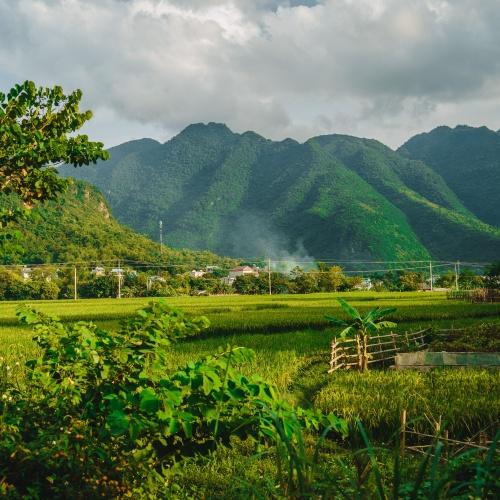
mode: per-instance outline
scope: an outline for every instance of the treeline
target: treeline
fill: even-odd
[[[145,297],[236,294],[256,295],[261,294],[304,294],[310,293],[359,290],[384,291],[412,291],[430,288],[429,278],[422,273],[410,272],[389,272],[382,274],[372,274],[368,277],[346,275],[340,266],[326,266],[318,263],[318,268],[309,271],[297,267],[288,273],[255,270],[254,274],[240,275],[231,280],[227,276],[228,272],[217,268],[201,277],[193,277],[187,272],[139,272],[131,268],[113,272],[104,272],[100,275],[84,269],[79,269],[76,278],[76,292],[78,298]],[[26,270],[0,269],[0,300],[50,300],[75,298],[75,276],[72,268],[61,269],[45,267]],[[457,276],[451,272],[441,273],[434,281],[434,287],[453,289],[457,283],[460,290],[469,290],[479,288],[500,288],[500,262],[490,266],[485,274],[481,276],[466,268]]]

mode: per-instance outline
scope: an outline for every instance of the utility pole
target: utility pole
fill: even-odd
[[[74,272],[73,276],[74,280],[74,300],[77,300],[77,269],[75,265],[74,267]]]
[[[160,254],[163,255],[163,224],[162,220],[159,220],[159,227],[160,245]]]
[[[272,259],[268,258],[268,279],[269,295],[272,295],[272,290],[271,273],[271,260]]]
[[[432,292],[433,290],[433,276],[432,265],[432,261],[429,262],[430,281],[430,286]]]
[[[458,273],[458,262],[456,262],[455,265],[455,282],[457,292],[459,290]]]
[[[118,294],[117,298],[120,299],[121,297],[121,274],[120,261],[118,261]]]

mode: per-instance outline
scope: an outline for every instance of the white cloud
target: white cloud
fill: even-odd
[[[192,122],[223,121],[237,131],[252,129],[271,138],[295,137],[301,140],[318,133],[339,132],[378,138],[395,147],[411,134],[440,124],[471,123],[499,128],[500,95],[500,6],[497,0],[347,0],[298,1],[256,0],[0,0],[0,86],[29,78],[41,84],[61,83],[65,88],[83,88],[86,104],[95,111],[95,121],[87,127],[94,137],[103,137],[113,143],[149,134],[164,139]]]

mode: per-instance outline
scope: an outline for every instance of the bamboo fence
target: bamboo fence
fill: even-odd
[[[370,337],[368,348],[368,364],[379,364],[383,366],[390,364],[394,364],[396,354],[403,349],[422,349],[427,347],[427,334],[430,329],[427,328],[416,332],[406,332],[402,334],[389,333]],[[361,360],[359,339],[338,339],[335,336],[331,344],[331,351],[330,368],[328,374],[340,369],[359,368]]]

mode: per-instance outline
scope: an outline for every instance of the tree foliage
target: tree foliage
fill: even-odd
[[[91,142],[86,135],[74,135],[92,116],[91,111],[80,111],[79,106],[83,93],[78,89],[66,95],[60,86],[48,87],[37,87],[34,82],[26,81],[21,84],[17,84],[6,94],[0,92],[0,192],[17,194],[22,202],[22,207],[16,210],[5,211],[0,218],[0,227],[24,214],[22,210],[31,208],[36,202],[55,199],[66,187],[69,182],[59,176],[55,167],[62,163],[66,163],[77,166],[85,165],[109,158],[101,142]]]

